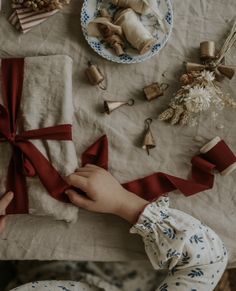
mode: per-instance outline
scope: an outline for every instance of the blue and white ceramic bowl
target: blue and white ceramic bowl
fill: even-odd
[[[81,20],[82,30],[85,37],[88,43],[94,51],[104,58],[114,62],[126,64],[137,63],[142,62],[150,58],[158,53],[166,44],[171,34],[173,23],[173,12],[171,2],[171,0],[156,0],[161,13],[165,15],[165,19],[164,19],[167,30],[165,34],[159,29],[159,25],[155,16],[151,14],[144,16],[140,16],[140,18],[145,27],[147,27],[154,37],[158,40],[151,50],[149,50],[146,54],[140,55],[137,50],[129,46],[126,49],[126,54],[120,57],[115,55],[114,51],[106,46],[103,42],[98,39],[94,37],[88,36],[87,28],[90,21],[99,16],[98,15],[98,11],[102,8],[106,8],[112,16],[114,15],[118,8],[112,4],[111,4],[109,0],[84,0],[81,15]]]

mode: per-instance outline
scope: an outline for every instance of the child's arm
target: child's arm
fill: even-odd
[[[81,168],[74,174],[70,175],[67,179],[69,184],[81,189],[87,193],[87,197],[85,197],[72,190],[69,190],[66,192],[70,199],[72,203],[78,206],[94,212],[108,213],[117,215],[123,218],[131,223],[135,223],[144,208],[149,202],[126,190],[120,185],[110,173],[99,167],[92,165],[86,165],[86,167]]]
[[[81,189],[87,193],[87,197],[82,196],[71,190],[67,192],[71,202],[78,206],[91,211],[116,214],[132,223],[137,222],[131,229],[131,233],[136,233],[142,236],[147,254],[155,270],[164,269],[170,270],[167,276],[157,290],[162,291],[209,291],[213,290],[220,278],[227,264],[227,253],[222,242],[216,234],[209,228],[193,217],[181,211],[169,208],[169,200],[165,197],[160,198],[155,202],[150,204],[146,201],[127,191],[106,171],[98,167],[90,165],[86,165],[86,167],[82,168],[75,174],[68,177],[68,182],[72,185]]]
[[[1,217],[1,216],[5,214],[5,211],[7,207],[10,203],[12,200],[14,196],[12,192],[9,192],[6,194],[0,199],[0,233],[2,232],[5,226],[5,217]]]

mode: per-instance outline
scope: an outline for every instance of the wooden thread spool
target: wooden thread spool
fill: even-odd
[[[115,52],[117,56],[121,56],[125,54],[124,49],[124,43],[120,36],[119,36],[115,34],[112,35],[106,38],[104,38],[104,41],[110,45],[113,49]]]
[[[213,139],[208,143],[200,149],[200,152],[206,156],[208,161],[215,165],[216,169],[222,174],[220,175],[227,175],[236,170],[236,157],[235,155],[224,141],[219,137],[216,137]]]
[[[168,89],[169,85],[170,84],[164,83],[160,84],[156,82],[143,88],[144,92],[144,93],[147,100],[150,101],[164,95],[164,91]]]
[[[200,43],[200,51],[201,59],[204,60],[211,60],[216,58],[216,53],[215,42],[213,41],[205,41]]]
[[[90,83],[90,84],[98,86],[100,89],[105,90],[106,90],[107,87],[105,83],[104,85],[103,82],[105,79],[104,75],[103,75],[98,67],[90,62],[88,64],[89,67],[85,70],[86,74]]]
[[[122,11],[116,15],[116,18],[114,24],[120,26],[122,29],[127,40],[132,46],[138,50],[140,54],[144,54],[148,51],[157,43],[157,39],[155,39],[149,31],[145,28],[143,24],[140,20],[137,15],[132,9],[129,8]]]

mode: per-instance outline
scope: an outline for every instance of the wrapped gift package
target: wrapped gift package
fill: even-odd
[[[19,143],[24,137],[25,131],[32,148],[29,155],[25,156],[24,151],[25,144],[22,142],[23,154],[17,146],[12,145],[11,141],[12,137],[4,138],[4,121],[0,129],[0,137],[2,137],[2,142],[0,142],[0,193],[5,193],[6,189],[7,180],[12,179],[11,183],[17,183],[21,176],[25,181],[26,193],[21,193],[27,196],[27,213],[42,216],[49,216],[58,220],[64,220],[70,222],[76,221],[78,214],[78,208],[49,194],[45,186],[37,172],[38,164],[41,166],[41,173],[44,179],[48,179],[49,183],[56,178],[63,182],[64,177],[74,172],[77,167],[77,160],[75,148],[72,139],[64,138],[65,132],[68,135],[72,129],[73,117],[74,112],[72,94],[72,60],[68,56],[60,55],[49,56],[29,57],[24,59],[8,60],[8,63],[19,62],[23,72],[21,82],[15,77],[18,73],[10,70],[18,70],[18,67],[5,65],[6,61],[1,59],[1,73],[4,65],[5,74],[12,74],[13,78],[14,86],[22,86],[18,112],[16,117],[17,131],[23,132],[23,137],[18,137]],[[6,97],[8,98],[8,107],[14,107],[14,102],[12,97],[15,93],[14,89],[8,88],[8,95],[4,97],[6,90],[6,85],[2,73],[1,77],[0,98],[1,109],[6,108]],[[18,159],[22,156],[22,163],[27,166],[15,170],[17,171],[28,170],[29,173],[17,173],[16,178],[8,177],[11,173],[11,160]],[[14,112],[9,112],[10,119]],[[40,159],[36,158],[39,154]],[[31,134],[34,138],[30,138]],[[12,190],[10,186],[8,190]],[[25,211],[17,211],[20,213]]]

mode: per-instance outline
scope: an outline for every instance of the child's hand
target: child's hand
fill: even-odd
[[[3,196],[0,200],[0,216],[5,214],[5,211],[7,207],[10,203],[12,200],[14,196],[15,195],[11,192],[9,192]],[[0,233],[2,232],[5,226],[5,217],[0,217]]]
[[[65,191],[72,203],[79,207],[81,207],[94,212],[108,213],[115,214],[123,218],[132,223],[136,222],[137,219],[140,213],[149,202],[124,189],[112,175],[108,172],[101,168],[94,165],[89,165],[89,164],[84,167],[79,169],[76,173],[71,175],[67,178],[67,182],[71,185],[84,191],[88,196],[83,196],[72,190]]]

